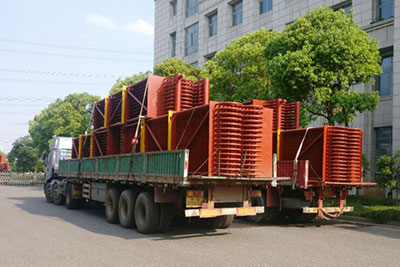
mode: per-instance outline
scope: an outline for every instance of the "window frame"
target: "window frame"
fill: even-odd
[[[347,1],[345,1],[340,3],[333,6],[332,7],[333,10],[335,11],[339,11],[340,9],[344,9],[345,13],[348,14],[350,10],[351,9],[353,8],[353,4],[351,0]],[[351,8],[346,11],[346,7],[347,8],[349,7]]]
[[[268,12],[269,10],[270,12],[273,8],[273,0],[259,0],[259,14],[263,14]],[[269,9],[265,9],[264,5],[265,4],[263,3],[268,4],[270,3],[270,7]],[[266,6],[268,6],[267,4]]]
[[[394,0],[389,0],[389,2],[384,4],[380,4],[380,0],[376,0],[376,10],[377,14],[376,15],[377,21],[382,21],[388,19],[390,19],[394,17]],[[392,16],[383,18],[381,18],[381,8],[383,8],[390,5],[392,5]]]
[[[177,7],[178,9],[177,4],[177,0],[172,0],[171,2],[170,0],[171,12],[171,13],[173,17],[177,15]]]
[[[185,41],[184,39],[185,45],[185,56],[198,52],[199,31],[199,23],[197,22],[185,28]],[[190,35],[190,41],[191,45],[189,47],[188,44],[188,32]],[[190,29],[196,26],[197,28],[193,32],[189,32]],[[197,32],[197,41],[195,35]],[[191,49],[192,47],[196,47],[192,50]]]
[[[185,13],[185,17],[187,18],[197,13],[198,13],[199,7],[199,0],[186,0]],[[190,3],[194,3],[193,4],[191,7]]]
[[[213,59],[215,56],[217,52],[216,51],[205,55],[204,54],[204,58],[206,59],[206,62]]]
[[[374,156],[375,164],[375,177],[380,173],[377,166],[377,159],[380,157],[384,155],[392,156],[393,152],[393,127],[391,126],[385,126],[383,127],[378,127],[374,128],[375,140],[375,158]],[[383,143],[377,141],[379,140],[388,140],[387,144],[390,149],[388,154],[382,154],[378,155],[378,143],[381,144]],[[378,140],[378,132],[379,130],[383,130],[385,129],[389,129],[390,131],[390,138],[379,138]]]
[[[171,33],[170,33],[171,49],[171,57],[176,57],[176,31]]]
[[[215,10],[207,15],[206,14],[207,19],[208,31],[208,37],[211,37],[217,35],[218,31],[218,10]],[[213,25],[215,26],[215,31],[216,32],[212,34]],[[211,20],[215,17],[215,21]],[[215,25],[213,24],[211,23],[214,22],[215,22]]]
[[[232,27],[239,25],[243,23],[243,2],[242,0],[238,0],[230,3],[231,7],[231,15],[232,13],[231,19]],[[240,4],[241,6],[240,10],[235,10],[235,8]],[[236,22],[239,20],[236,18],[240,18],[240,22]],[[240,17],[237,17],[239,13],[240,15],[241,13]],[[239,11],[241,12],[238,12]]]
[[[381,63],[381,67],[384,59],[385,58],[391,57],[391,71],[386,73],[384,73],[384,72],[376,77],[375,88],[379,93],[379,94],[381,97],[385,97],[392,96],[393,94],[393,82],[394,78],[393,67],[393,47],[389,47],[381,50],[380,54],[382,59]],[[380,77],[385,74],[391,74],[391,84],[390,82],[391,87],[389,89],[389,94],[381,94],[380,81]]]

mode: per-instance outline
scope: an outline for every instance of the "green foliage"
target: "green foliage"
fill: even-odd
[[[154,69],[154,75],[162,76],[166,77],[174,75],[178,73],[183,73],[187,79],[190,79],[194,81],[200,80],[204,78],[204,74],[202,73],[202,69],[188,64],[185,64],[182,59],[174,58],[170,58],[168,59],[167,59],[161,63],[157,64]]]
[[[359,93],[350,88],[355,84],[373,82],[375,76],[381,73],[380,58],[378,47],[378,43],[375,39],[371,40],[368,34],[356,25],[351,13],[346,15],[343,10],[335,12],[325,5],[309,12],[292,23],[286,26],[285,30],[274,41],[267,44],[265,51],[267,72],[270,76],[273,89],[279,97],[285,98],[291,101],[300,100],[311,116],[323,116],[331,126],[337,123],[347,124],[352,121],[357,113],[367,110],[374,110],[377,106],[379,97],[377,92]]]
[[[131,76],[127,77],[123,79],[118,79],[114,85],[113,84],[111,91],[110,89],[110,94],[113,94],[118,92],[122,90],[123,86],[129,86],[134,84],[144,79],[150,74],[151,74],[151,71],[147,71],[145,72],[140,72]]]
[[[69,94],[64,100],[58,99],[52,103],[39,114],[34,117],[34,119],[29,122],[29,132],[33,140],[35,145],[39,150],[40,153],[47,150],[50,143],[54,135],[59,136],[78,136],[91,128],[91,119],[94,103],[100,99],[100,97],[87,94],[86,92],[81,94]]]
[[[15,172],[34,172],[43,171],[44,167],[40,160],[40,151],[36,148],[32,139],[30,136],[25,136],[20,138],[19,138],[13,143],[12,148],[7,157],[9,162],[11,166],[11,170]]]
[[[349,196],[347,200],[347,206],[354,206],[354,212],[346,213],[346,215],[353,216],[358,216],[367,218],[372,219],[378,222],[395,221],[400,221],[400,207],[396,201],[392,199],[380,199],[368,196]],[[324,201],[324,206],[338,206],[339,204],[338,199],[328,199]]]
[[[368,173],[370,169],[370,162],[368,160],[366,155],[364,154],[362,154],[362,163],[363,173],[363,177],[367,177],[366,176]]]
[[[0,155],[5,155],[5,153],[4,152],[0,150]]]
[[[393,157],[385,155],[378,158],[377,161],[377,168],[379,171],[379,173],[377,181],[379,185],[379,186],[384,187],[391,189],[396,189],[398,193],[398,191],[400,187],[400,150],[398,151],[397,151]]]
[[[235,101],[242,102],[247,100],[256,99],[271,100],[274,96],[270,89],[270,81],[269,76],[265,67],[266,63],[266,59],[263,55],[265,47],[279,34],[274,32],[269,32],[263,28],[255,32],[247,34],[240,38],[235,40],[223,50],[216,54],[214,58],[205,64],[205,70],[210,79],[210,81],[213,86],[210,95],[212,99],[222,101]]]

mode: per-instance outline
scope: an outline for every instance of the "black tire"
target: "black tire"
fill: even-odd
[[[160,209],[158,204],[154,203],[154,199],[152,194],[148,192],[143,192],[139,194],[139,195],[136,201],[135,208],[135,219],[136,225],[138,232],[144,234],[148,234],[153,233],[157,231],[160,224]]]
[[[246,217],[249,222],[256,223],[261,223],[263,219],[264,214],[257,214],[254,216],[248,216]],[[264,203],[264,201],[262,197],[252,197],[251,199],[250,197],[251,205],[252,206],[265,206]]]
[[[160,205],[160,223],[158,227],[158,232],[164,233],[169,231],[172,221],[173,216],[172,211],[173,213],[173,205],[168,203],[163,203],[161,204]]]
[[[224,215],[226,216],[221,216],[221,218],[222,218],[220,223],[217,227],[217,229],[225,229],[229,228],[233,221],[234,217],[234,215]]]
[[[119,221],[118,206],[120,194],[119,190],[116,189],[116,188],[112,188],[107,191],[105,204],[105,208],[106,218],[109,223],[118,223]]]
[[[125,228],[132,228],[136,227],[134,215],[135,205],[137,195],[133,190],[127,189],[128,190],[124,190],[120,196],[119,200],[118,211],[120,224]]]
[[[53,202],[52,193],[52,187],[50,183],[46,183],[44,186],[44,191],[46,200],[48,203],[52,203]]]
[[[285,212],[286,216],[287,215],[290,220],[296,223],[308,223],[310,222],[317,217],[317,214],[312,214],[302,213],[304,212],[300,209],[289,209],[285,210]]]
[[[59,183],[54,183],[52,187],[52,198],[55,205],[59,205],[59,206],[64,204],[65,202],[65,197],[63,193],[62,191],[61,193],[61,189],[58,184]]]
[[[72,196],[73,191],[72,189],[73,185],[70,183],[69,182],[66,186],[65,204],[67,209],[76,209],[80,207],[81,203],[81,199],[73,199]]]
[[[218,229],[219,227],[223,222],[224,218],[223,217],[225,216],[218,216],[218,217],[202,219],[200,219],[201,225],[203,228],[211,230]]]
[[[258,223],[270,223],[276,221],[279,213],[277,209],[275,208],[268,208],[264,205],[265,201],[263,197],[253,197],[255,198],[251,198],[251,206],[264,206],[264,213],[261,213],[254,216],[248,216],[247,219],[249,222]]]

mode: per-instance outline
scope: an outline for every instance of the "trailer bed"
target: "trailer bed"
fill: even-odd
[[[59,177],[72,178],[126,182],[156,183],[188,186],[191,184],[213,183],[218,184],[222,183],[251,184],[255,185],[273,181],[291,180],[289,177],[282,177],[278,178],[268,177],[259,178],[239,177],[207,176],[188,173],[189,157],[189,150],[183,150],[151,152],[106,156],[91,158],[73,159],[60,161],[58,170],[56,172]]]

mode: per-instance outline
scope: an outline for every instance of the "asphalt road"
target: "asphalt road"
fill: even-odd
[[[238,219],[228,230],[207,231],[191,226],[174,227],[170,233],[147,236],[139,234],[135,230],[125,229],[117,225],[107,224],[102,207],[80,210],[72,210],[46,203],[43,196],[41,187],[16,187],[0,186],[0,266],[215,266],[400,266],[400,228],[376,226],[358,226],[349,224],[309,225],[254,225]]]

